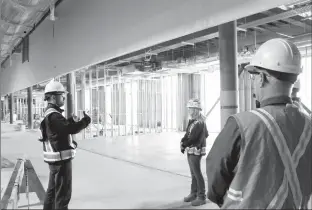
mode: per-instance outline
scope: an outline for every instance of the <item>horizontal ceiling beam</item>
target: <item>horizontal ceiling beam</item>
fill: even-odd
[[[212,33],[195,38],[189,39],[184,40],[183,38],[180,39],[185,41],[183,41],[164,47],[162,47],[158,49],[152,51],[153,54],[157,54],[171,50],[176,49],[180,47],[189,45],[215,38],[219,36],[219,34],[218,32],[214,32]],[[118,65],[118,64],[130,62],[128,61],[133,60],[139,59],[145,56],[147,54],[143,53],[141,54],[139,54],[130,58],[119,60],[114,62],[108,63],[108,66]],[[237,27],[237,31],[245,31],[243,28],[239,27]],[[195,37],[198,35],[194,35]]]
[[[292,18],[290,18],[282,20],[290,24],[304,28],[306,30],[311,31],[311,25],[307,24],[304,22],[299,21]],[[273,16],[277,14],[276,13],[272,11],[266,11],[262,13],[265,14],[269,16]]]
[[[259,27],[257,26],[261,25],[266,24],[266,23],[283,19],[285,17],[297,15],[296,11],[305,11],[309,9],[311,9],[311,5],[310,5],[298,8],[294,11],[295,10],[288,11],[275,15],[268,17],[263,18],[237,26],[239,32],[240,31],[250,28],[256,28],[262,31],[266,31],[270,33],[276,34],[289,38],[294,38],[294,37],[283,34],[278,33],[271,30]],[[219,37],[219,32],[215,32],[209,34],[194,38],[190,39],[183,39],[183,41],[155,50],[151,51],[154,53],[159,53],[171,50],[172,49],[176,49],[180,47],[188,45],[185,43],[196,43],[201,42],[215,38]],[[136,60],[141,58],[145,56],[145,53],[142,53],[125,59],[119,60],[113,62],[109,62],[108,65],[109,66],[117,65],[128,62],[131,60]]]
[[[245,28],[253,28],[251,27],[262,25],[280,20],[282,20],[296,16],[303,13],[311,11],[311,5],[312,4],[308,5],[294,9],[275,15],[264,18],[247,23],[240,26],[240,27]]]

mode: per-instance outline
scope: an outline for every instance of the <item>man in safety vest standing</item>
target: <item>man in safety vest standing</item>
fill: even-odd
[[[45,99],[48,103],[47,107],[44,114],[44,118],[40,125],[42,136],[39,140],[43,143],[43,147],[44,161],[48,163],[50,171],[48,188],[46,193],[43,210],[50,209],[67,209],[71,198],[72,186],[72,164],[71,160],[75,157],[75,151],[77,144],[72,138],[71,134],[75,134],[78,133],[89,125],[91,121],[90,117],[84,113],[84,117],[80,121],[74,116],[68,119],[64,118],[62,114],[63,110],[61,108],[64,104],[66,92],[62,84],[59,82],[52,80],[45,86]]]
[[[255,86],[255,96],[260,105],[259,109],[240,113],[231,116],[217,138],[211,150],[206,159],[206,167],[208,179],[208,198],[223,209],[298,209],[306,208],[312,191],[312,162],[311,119],[293,104],[290,96],[293,85],[302,71],[301,64],[301,56],[299,50],[292,42],[282,39],[271,39],[260,46],[250,64],[246,68],[250,74]]]

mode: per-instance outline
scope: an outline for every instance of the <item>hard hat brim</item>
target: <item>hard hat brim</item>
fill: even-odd
[[[191,106],[187,106],[187,108],[192,108],[202,110],[202,108]]]
[[[246,66],[245,67],[244,69],[249,72],[256,72],[257,71],[255,66],[254,65],[250,65],[250,64]]]
[[[66,94],[66,95],[70,92],[66,91],[51,91],[49,92],[45,92],[45,94],[50,94],[57,93]]]

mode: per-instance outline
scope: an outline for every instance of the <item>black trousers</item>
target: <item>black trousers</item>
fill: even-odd
[[[43,210],[57,209],[68,209],[68,205],[70,201],[72,192],[72,164],[71,160],[65,160],[67,161],[62,161],[57,163],[49,164],[50,173],[49,178],[48,188],[45,197]]]
[[[200,164],[202,156],[200,155],[187,154],[187,157],[191,173],[192,180],[191,187],[191,194],[201,199],[205,199],[206,198],[205,191],[205,183],[201,170]]]

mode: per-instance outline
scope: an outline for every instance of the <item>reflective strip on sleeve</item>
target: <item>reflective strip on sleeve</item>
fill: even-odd
[[[242,191],[238,191],[233,189],[234,188],[229,188],[228,192],[227,193],[227,197],[234,201],[239,201],[239,202],[243,201],[243,196]]]
[[[291,155],[284,136],[282,132],[275,119],[269,113],[262,109],[258,109],[257,111],[250,111],[260,117],[266,125],[270,132],[277,147],[284,166],[285,170],[284,178],[282,184],[276,194],[273,198],[268,208],[282,208],[284,202],[287,197],[288,193],[288,183],[289,183],[293,196],[294,202],[297,208],[300,208],[302,200],[302,194],[296,170],[296,168],[302,155],[304,154],[306,147],[310,140],[309,135],[311,136],[311,129],[309,129],[310,123],[306,117],[305,124],[303,132],[299,140],[299,143],[294,151],[293,155]]]

